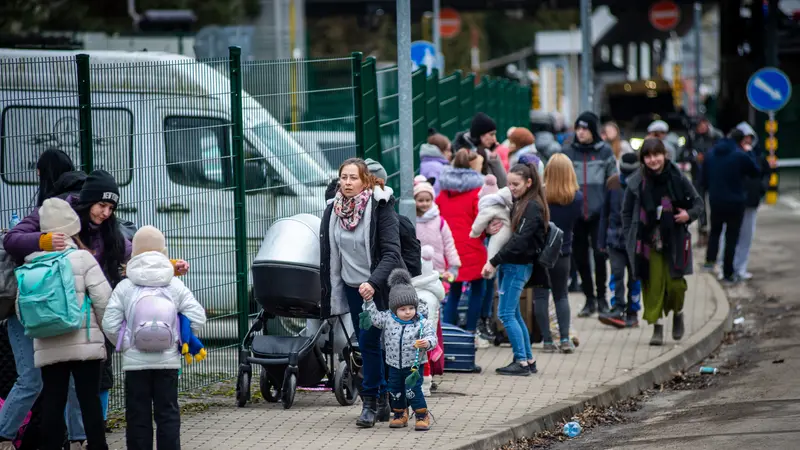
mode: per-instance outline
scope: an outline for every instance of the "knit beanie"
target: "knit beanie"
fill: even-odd
[[[508,135],[508,140],[515,145],[517,149],[523,148],[533,144],[535,140],[533,135],[529,129],[522,127],[517,127]]]
[[[378,162],[370,158],[366,158],[365,162],[370,173],[376,177],[383,180],[388,180],[388,175],[384,167]]]
[[[103,202],[111,203],[115,209],[119,201],[119,188],[117,182],[110,173],[104,170],[95,170],[90,173],[86,179],[80,192],[78,204],[81,206],[90,206],[96,203]]]
[[[430,194],[431,198],[434,199],[436,198],[434,188],[427,179],[423,175],[419,175],[414,178],[413,197],[416,198],[418,194],[422,193],[426,193]]]
[[[147,252],[159,252],[166,255],[167,251],[165,242],[165,238],[162,232],[156,228],[148,225],[140,228],[135,234],[132,240],[132,257]]]
[[[404,306],[413,306],[417,309],[419,302],[416,291],[412,285],[412,279],[410,274],[406,269],[398,268],[392,271],[388,278],[389,291],[388,300],[389,309],[395,314],[398,308]]]
[[[640,165],[639,159],[636,153],[626,153],[621,156],[619,169],[622,175],[627,176],[639,169]]]
[[[593,113],[589,111],[587,111],[580,114],[576,120],[574,126],[576,129],[580,127],[588,129],[591,133],[593,137],[593,142],[597,142],[601,140],[599,129],[599,120],[598,116]]]
[[[493,175],[489,174],[484,177],[484,184],[479,193],[479,197],[482,198],[483,196],[493,194],[498,192],[499,188],[497,184],[497,178]]]
[[[481,136],[485,134],[497,130],[496,123],[489,116],[479,111],[474,117],[471,123],[470,130],[470,136],[475,142],[479,141]]]
[[[42,233],[62,233],[67,236],[71,237],[79,234],[81,229],[80,219],[69,203],[59,198],[50,198],[45,200],[39,209],[40,223],[40,229]]]

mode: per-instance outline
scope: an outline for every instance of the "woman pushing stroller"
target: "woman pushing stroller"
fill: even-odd
[[[376,421],[388,421],[390,414],[386,393],[387,387],[384,371],[384,355],[381,346],[381,330],[373,326],[366,330],[359,329],[359,318],[364,300],[371,300],[380,311],[388,310],[388,278],[392,270],[403,266],[401,255],[398,219],[392,207],[392,190],[380,179],[371,174],[364,160],[353,158],[345,161],[339,168],[339,186],[332,202],[326,207],[320,228],[320,272],[322,291],[322,316],[329,317],[345,313],[349,310],[357,337],[362,359],[363,380],[360,392],[363,404],[361,413],[356,423],[358,427],[372,428]]]

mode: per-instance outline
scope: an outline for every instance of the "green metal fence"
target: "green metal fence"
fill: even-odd
[[[341,58],[275,61],[242,61],[239,49],[232,46],[229,58],[202,61],[153,53],[84,55],[64,53],[52,58],[12,51],[0,58],[0,223],[4,228],[13,212],[23,218],[34,208],[39,181],[35,166],[41,153],[50,148],[66,151],[79,170],[106,169],[117,179],[122,199],[115,214],[138,225],[153,224],[166,234],[170,257],[186,259],[192,267],[183,280],[206,309],[209,321],[200,336],[210,351],[207,361],[184,367],[180,380],[182,391],[236,376],[238,365],[237,347],[259,308],[251,293],[250,266],[269,227],[279,218],[301,213],[322,214],[324,189],[343,160],[356,155],[382,161],[389,174],[389,184],[399,191],[399,123],[396,67],[378,69],[375,59],[356,54]],[[423,67],[413,74],[413,152],[418,166],[418,149],[432,126],[451,138],[466,127],[477,110],[496,118],[501,139],[507,126],[527,124],[528,90],[505,81],[482,79],[476,86],[473,75],[454,74],[440,79],[436,70],[429,76]],[[305,320],[278,317],[268,324],[268,333],[295,334],[305,326]],[[111,408],[123,407],[121,367],[118,354],[113,355],[117,387],[113,390]]]

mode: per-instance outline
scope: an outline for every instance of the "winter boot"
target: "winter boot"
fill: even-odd
[[[370,428],[374,426],[377,418],[377,399],[374,397],[362,396],[362,410],[361,414],[357,420],[356,425],[362,428]]]
[[[657,323],[654,327],[654,332],[648,345],[655,346],[660,346],[664,345],[663,325]]]
[[[682,312],[673,313],[673,322],[672,335],[673,339],[677,341],[682,339],[685,330],[684,327],[684,323],[683,316]]]
[[[582,310],[578,313],[578,317],[584,318],[589,317],[594,314],[597,310],[596,299],[594,298],[587,298],[586,303]]]
[[[389,424],[390,428],[400,428],[407,427],[409,418],[408,415],[408,408],[404,409],[393,409],[393,417]]]
[[[481,338],[485,340],[490,342],[494,340],[495,335],[492,331],[491,326],[491,318],[481,318],[477,325],[477,331]]]
[[[390,420],[391,415],[391,411],[389,402],[388,397],[389,393],[385,393],[379,396],[377,400],[377,422],[386,422]]]
[[[424,408],[415,410],[415,419],[416,417],[415,430],[418,431],[428,431],[431,427],[430,413],[429,413],[427,408]]]

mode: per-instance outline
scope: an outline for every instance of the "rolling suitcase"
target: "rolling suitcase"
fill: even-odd
[[[450,324],[442,324],[442,331],[444,346],[444,372],[458,372],[481,373],[481,368],[476,363],[476,357],[475,336],[471,333]]]

